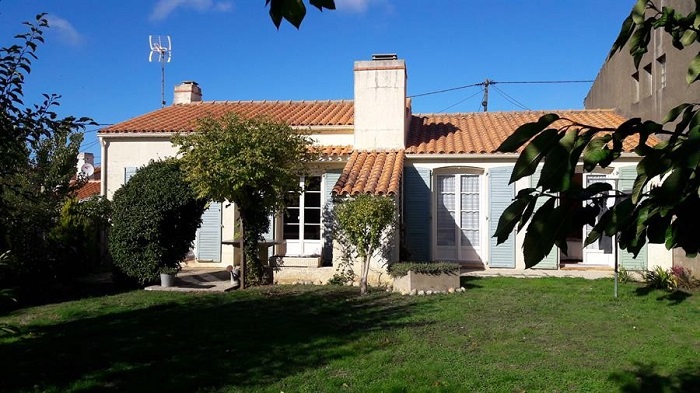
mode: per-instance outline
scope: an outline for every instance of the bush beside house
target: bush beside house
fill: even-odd
[[[114,193],[113,206],[112,227],[109,239],[109,248],[117,275],[142,285],[157,281],[161,271],[168,268],[178,270],[181,261],[185,258],[193,242],[206,204],[205,200],[196,198],[194,191],[185,180],[180,169],[180,162],[174,159],[154,161],[142,168],[122,187]]]

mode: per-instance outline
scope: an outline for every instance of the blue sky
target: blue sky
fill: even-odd
[[[13,43],[12,36],[24,31],[20,23],[43,11],[49,13],[50,25],[25,88],[25,103],[39,102],[42,93],[62,94],[59,115],[89,116],[101,124],[113,124],[160,108],[160,64],[148,62],[148,35],[170,35],[172,39],[172,61],[166,65],[165,98],[170,105],[173,86],[185,80],[195,80],[202,86],[204,100],[288,100],[353,99],[353,61],[370,59],[372,53],[396,53],[408,63],[408,95],[413,95],[482,82],[487,78],[498,82],[531,81],[594,80],[634,0],[588,0],[584,2],[564,0],[336,0],[338,10],[320,12],[310,6],[300,31],[285,22],[278,31],[272,23],[262,0],[31,0],[0,0],[0,42],[3,47]],[[581,109],[590,83],[573,84],[497,84],[490,89],[489,111],[566,109]],[[413,113],[472,112],[480,110],[481,88],[475,87],[413,99]],[[90,127],[81,150],[92,152],[100,162],[96,132],[98,127]]]

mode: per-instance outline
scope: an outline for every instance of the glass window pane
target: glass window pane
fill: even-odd
[[[283,227],[283,238],[285,239],[289,239],[293,240],[295,239],[299,239],[299,225],[297,224],[289,224],[285,223]]]
[[[310,176],[305,178],[305,190],[310,191],[320,191],[321,189],[321,177],[319,176]]]
[[[283,219],[285,223],[299,223],[299,209],[295,208],[288,208],[285,213]]]
[[[316,240],[320,239],[320,225],[316,224],[306,224],[308,225],[304,225],[304,239],[307,240]]]
[[[321,212],[320,208],[308,208],[304,209],[304,223],[307,224],[320,224],[321,220]]]
[[[470,247],[468,246],[479,247],[479,230],[462,230],[461,243],[461,247]]]
[[[453,194],[443,194],[439,196],[441,204],[440,202],[439,206],[443,208],[450,211],[454,211],[455,209],[455,195]]]
[[[320,208],[321,206],[321,194],[316,192],[308,192],[304,194],[304,201],[305,207],[316,207]]]
[[[437,181],[438,192],[442,193],[443,192],[454,192],[455,190],[455,181],[454,176],[438,176]]]

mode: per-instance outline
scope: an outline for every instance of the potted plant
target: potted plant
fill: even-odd
[[[174,285],[176,274],[182,269],[179,265],[175,267],[164,266],[159,269],[160,274],[161,286],[164,287],[171,287]]]

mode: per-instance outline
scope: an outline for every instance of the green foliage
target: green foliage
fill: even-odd
[[[518,231],[528,226],[523,247],[526,267],[532,267],[544,258],[555,245],[566,253],[566,235],[588,224],[593,227],[584,245],[594,243],[604,234],[608,236],[616,235],[619,246],[636,256],[647,242],[663,244],[669,249],[682,248],[688,256],[695,256],[700,249],[697,237],[700,227],[700,103],[678,105],[670,111],[662,124],[633,118],[616,128],[601,128],[579,123],[553,114],[542,116],[538,121],[521,126],[497,148],[501,152],[515,152],[524,147],[511,176],[511,183],[533,174],[541,162],[541,175],[536,187],[522,190],[500,218],[495,236],[501,244],[517,226]],[[628,43],[636,65],[646,51],[652,30],[662,28],[671,35],[675,46],[681,50],[698,40],[700,2],[696,2],[696,11],[683,15],[666,6],[659,11],[651,1],[639,0],[633,9],[611,51],[611,57]],[[622,154],[624,141],[635,143],[634,151],[641,159],[636,167],[637,175],[631,192],[622,192],[604,184],[595,184],[584,187],[573,182],[577,163],[582,162],[584,171],[591,172],[598,168],[606,168]],[[697,81],[697,56],[689,69],[688,84]],[[616,198],[617,203],[599,217],[603,204],[609,198]],[[647,143],[651,136],[667,136],[669,140],[652,146]],[[571,201],[568,206],[555,204],[559,198]],[[571,211],[571,206],[583,206],[583,201],[590,201],[585,208]],[[656,187],[648,187],[658,178],[662,185]],[[651,11],[647,18],[644,11]]]
[[[286,20],[298,29],[300,26],[306,14],[306,7],[304,4],[303,0],[266,0],[265,6],[270,5],[270,9],[269,13],[272,20],[276,27],[279,29],[282,19]],[[325,8],[331,10],[335,10],[335,5],[334,0],[309,0],[309,4],[318,8],[321,12]]]
[[[335,215],[338,225],[337,236],[343,246],[347,247],[349,252],[358,256],[362,261],[360,280],[361,293],[366,293],[369,268],[371,257],[387,243],[393,233],[393,228],[395,209],[394,201],[389,197],[363,194],[341,202],[335,208]]]
[[[188,180],[199,197],[221,202],[228,201],[235,203],[240,215],[243,232],[246,265],[243,269],[245,285],[263,282],[263,269],[258,253],[258,244],[269,225],[269,216],[284,207],[285,197],[291,192],[299,192],[299,177],[306,172],[306,164],[316,157],[310,150],[312,141],[309,137],[299,134],[286,124],[262,117],[246,119],[232,113],[219,118],[200,119],[196,132],[175,137],[173,142],[178,145],[183,169]]]
[[[452,262],[402,262],[398,263],[394,263],[389,266],[389,274],[393,277],[402,277],[408,274],[409,270],[415,273],[431,275],[452,274],[459,274],[460,269],[459,264]]]
[[[67,262],[58,250],[66,244],[57,244],[51,233],[59,224],[61,207],[82,181],[72,182],[71,178],[75,175],[78,149],[83,137],[79,131],[92,122],[86,118],[77,119],[73,117],[59,118],[53,110],[58,104],[58,95],[44,95],[44,101],[39,104],[24,104],[23,86],[31,71],[32,60],[37,59],[36,52],[39,45],[43,43],[43,31],[49,26],[44,14],[39,14],[33,22],[25,22],[28,32],[15,36],[19,43],[0,48],[0,251],[11,250],[14,261],[0,280],[5,281],[1,285],[18,285],[31,283],[30,289],[38,289],[37,281],[53,280],[66,274],[64,267]]]
[[[632,281],[633,281],[633,279],[629,271],[623,267],[620,267],[618,271],[618,276],[617,281],[620,283],[628,283]]]
[[[660,266],[656,266],[656,268],[652,270],[648,271],[644,273],[644,279],[647,285],[651,288],[672,291],[677,288],[677,283],[673,274],[670,270],[665,270]]]
[[[66,201],[61,210],[58,225],[52,229],[49,235],[56,247],[55,252],[61,262],[61,268],[70,275],[84,274],[94,269],[104,261],[100,241],[101,234],[105,232],[109,226],[109,222],[111,215],[111,202],[104,196],[95,196],[82,201],[73,198]]]
[[[113,200],[112,227],[109,238],[109,248],[115,268],[121,273],[140,284],[144,284],[156,281],[162,268],[177,268],[188,253],[193,242],[206,204],[205,200],[199,199],[184,177],[178,160],[169,159],[161,161],[152,161],[146,166],[142,168],[123,186],[115,192]]]
[[[677,285],[677,288],[681,289],[692,290],[700,288],[700,280],[694,277],[691,270],[685,267],[681,266],[674,266],[671,268],[671,272]]]

